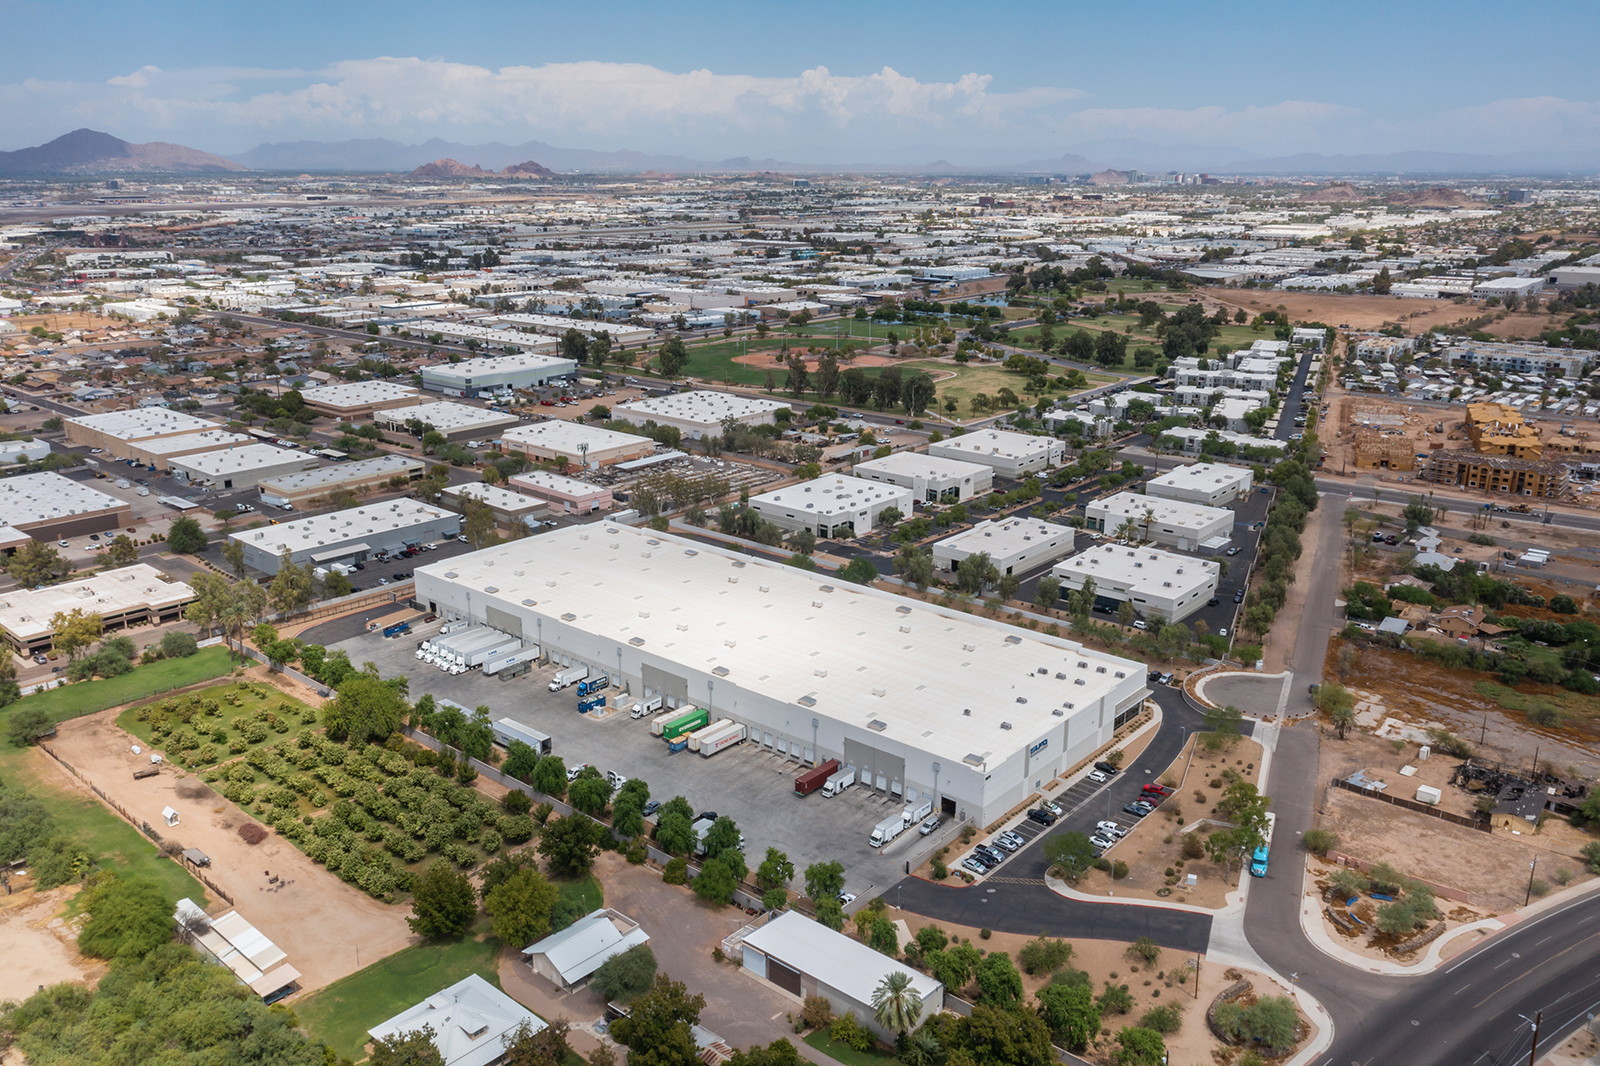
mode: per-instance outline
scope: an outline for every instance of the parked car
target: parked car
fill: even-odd
[[[1064,811],[1058,804],[1053,801],[1046,800],[1040,803],[1041,808],[1059,817],[1063,815]]]
[[[1142,818],[1151,813],[1151,808],[1138,804],[1130,804],[1122,808],[1123,812],[1131,815],[1137,818]]]
[[[1103,835],[1107,835],[1117,839],[1126,836],[1127,830],[1123,829],[1118,823],[1110,821],[1101,821],[1097,823],[1097,830]]]
[[[588,764],[584,763],[580,763],[571,767],[567,771],[567,779],[569,783],[575,780],[582,771],[587,768]]]
[[[855,901],[857,897],[856,894],[848,892],[842,892],[837,896],[841,907],[846,906]]]
[[[1241,553],[1242,549],[1240,546],[1232,546],[1224,553],[1230,557],[1235,556]]]
[[[1023,846],[1027,843],[1027,839],[1014,831],[1010,830],[1005,830],[998,834],[999,838],[1012,841],[1019,848]]]
[[[1027,817],[1032,820],[1046,826],[1052,825],[1057,819],[1056,815],[1048,811],[1041,808],[1037,808],[1029,811]]]
[[[660,809],[663,802],[657,799],[652,799],[645,804],[642,810],[642,814],[647,817],[655,815]]]
[[[1119,771],[1114,765],[1104,761],[1098,761],[1094,763],[1095,768],[1110,776],[1115,776]]]
[[[1012,853],[1016,852],[1020,846],[1009,838],[998,834],[992,838],[995,845],[1005,852]]]
[[[1094,835],[1089,838],[1092,845],[1100,852],[1104,852],[1109,850],[1114,845],[1114,841],[1100,835]]]
[[[1096,783],[1105,783],[1109,781],[1109,777],[1102,772],[1096,769],[1088,772],[1087,779]]]
[[[938,815],[934,815],[923,822],[919,828],[919,834],[923,836],[929,835],[937,829],[942,823],[942,818]]]
[[[698,813],[695,817],[695,821],[714,821],[720,816],[714,811],[709,810]]]
[[[988,865],[975,857],[970,856],[962,861],[962,866],[974,873],[980,875],[986,874],[989,869]]]
[[[1237,604],[1241,603],[1245,597],[1245,592],[1243,588],[1236,590],[1234,597],[1234,603]]]
[[[1005,861],[1007,855],[999,849],[987,844],[981,844],[976,846],[975,850],[979,852],[986,860],[991,862],[991,865],[997,865]]]

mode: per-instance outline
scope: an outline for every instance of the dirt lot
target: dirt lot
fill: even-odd
[[[0,895],[0,942],[5,945],[5,966],[0,969],[0,1001],[25,999],[43,986],[64,982],[93,986],[107,969],[106,962],[84,958],[76,949],[76,929],[58,915],[67,899],[77,891],[77,885],[40,893],[21,888],[12,895]]]
[[[1219,290],[1206,293],[1208,299],[1232,307],[1241,307],[1253,314],[1269,309],[1285,310],[1294,321],[1319,321],[1335,327],[1347,324],[1353,330],[1370,330],[1401,322],[1412,335],[1480,316],[1490,310],[1474,304],[1457,305],[1451,300],[1414,299],[1386,296],[1350,294],[1234,291]],[[1549,325],[1551,316],[1518,314],[1488,325],[1486,331],[1507,339],[1535,336]]]
[[[1181,828],[1192,825],[1203,836],[1219,827],[1211,824],[1195,825],[1201,819],[1217,817],[1213,804],[1221,797],[1224,771],[1231,769],[1252,785],[1259,783],[1261,747],[1256,740],[1239,740],[1231,750],[1208,754],[1203,747],[1196,753],[1196,738],[1191,737],[1183,752],[1159,778],[1162,783],[1173,782],[1177,790],[1153,814],[1137,821],[1117,810],[1110,817],[1131,831],[1106,857],[1128,864],[1128,877],[1113,881],[1110,873],[1093,870],[1075,886],[1083,892],[1146,899],[1166,899],[1218,910],[1226,904],[1225,894],[1238,886],[1238,870],[1230,877],[1222,867],[1205,859],[1184,860],[1181,854]],[[1191,889],[1180,884],[1187,873],[1197,875],[1197,885]]]
[[[248,818],[195,776],[177,773],[169,763],[160,776],[134,782],[131,774],[136,765],[149,766],[148,757],[132,754],[133,738],[114,725],[115,709],[63,723],[53,750],[135,817],[158,827],[166,838],[204,851],[213,861],[206,875],[233,897],[242,915],[288,953],[288,961],[303,973],[302,989],[308,991],[359,970],[363,955],[367,964],[415,942],[405,922],[407,908],[382,904],[329,873],[272,831],[259,845],[247,845],[237,831]],[[180,825],[170,830],[162,826],[162,809],[168,805],[180,812]],[[219,901],[212,913],[223,914],[228,906]],[[81,784],[61,770],[64,779]]]
[[[1203,1014],[1212,999],[1237,978],[1226,975],[1237,971],[1164,950],[1152,968],[1126,954],[1130,945],[1121,941],[1074,940],[1068,966],[1088,973],[1097,993],[1110,981],[1127,985],[1135,1004],[1127,1015],[1103,1015],[1101,1043],[1086,1056],[1092,1060],[1104,1060],[1103,1052],[1115,1047],[1114,1034],[1125,1026],[1132,1026],[1150,1008],[1176,1003],[1185,1009],[1180,1032],[1164,1038],[1172,1066],[1213,1066],[1227,1049],[1209,1033]],[[947,934],[968,940],[986,951],[1007,951],[1014,956],[1032,937],[996,932],[986,941],[971,927],[940,925]],[[1243,975],[1252,981],[1256,996],[1287,995],[1288,990],[1265,976],[1251,972]],[[892,920],[904,919],[913,934],[925,926],[938,924],[918,915],[890,908],[886,915]],[[1032,1002],[1033,994],[1049,980],[1048,975],[1024,975],[1025,1002]],[[977,991],[969,989],[960,994],[973,1001]],[[1198,996],[1193,968],[1199,963]],[[1302,1020],[1310,1032],[1310,1022],[1302,1012]]]
[[[1305,893],[1315,900],[1324,929],[1333,940],[1346,950],[1370,959],[1415,963],[1425,956],[1428,944],[1400,955],[1395,952],[1396,938],[1379,932],[1374,925],[1380,901],[1363,897],[1347,912],[1339,901],[1326,905],[1342,915],[1351,912],[1365,927],[1353,931],[1343,928],[1330,920],[1322,902],[1323,891],[1328,887],[1330,877],[1338,866],[1313,859],[1308,866]],[[1492,916],[1494,908],[1479,908],[1440,897],[1436,899],[1437,909],[1445,924],[1444,938],[1449,938],[1456,929]],[[1480,930],[1474,934],[1459,935],[1456,943],[1448,944],[1446,950],[1465,950],[1485,934]]]

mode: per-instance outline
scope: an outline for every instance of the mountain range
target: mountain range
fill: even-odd
[[[184,146],[163,142],[134,144],[108,134],[83,128],[61,136],[41,146],[0,153],[0,178],[25,178],[52,175],[91,175],[121,173],[223,173],[244,171],[247,167],[228,159]]]

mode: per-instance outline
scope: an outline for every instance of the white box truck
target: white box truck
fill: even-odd
[[[703,843],[704,838],[714,823],[711,819],[701,819],[691,824],[691,833],[695,842],[694,849],[694,855],[699,856],[704,855],[706,850]]]
[[[884,819],[873,830],[869,839],[870,846],[877,848],[882,847],[900,835],[906,829],[906,823],[902,815],[898,813]]]
[[[658,695],[636,701],[630,712],[630,718],[637,719],[652,715],[661,710],[664,704],[663,697]]]
[[[558,691],[587,678],[590,669],[585,665],[580,665],[560,671],[553,677],[548,687],[549,691]]]
[[[904,825],[908,827],[914,824],[919,824],[932,814],[933,804],[931,798],[926,798],[906,806],[903,812]]]
[[[822,791],[823,797],[834,797],[856,784],[857,770],[853,765],[849,765],[844,768],[829,778]]]

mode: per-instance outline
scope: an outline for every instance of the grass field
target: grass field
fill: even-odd
[[[227,648],[218,646],[204,649],[186,658],[166,659],[140,666],[122,676],[72,684],[27,696],[19,703],[23,707],[44,709],[59,721],[145,698],[157,694],[228,674],[233,668]]]
[[[559,931],[604,905],[603,891],[599,882],[592,874],[579,880],[555,881],[560,893],[556,906],[552,909],[552,931]]]
[[[402,950],[316,992],[294,1005],[299,1021],[313,1037],[324,1041],[341,1056],[362,1060],[368,1029],[475,972],[499,988],[495,959],[501,944],[488,933],[485,918],[470,936],[454,942],[426,943]]]
[[[951,362],[919,360],[904,364],[909,368],[924,370],[936,377],[936,415],[945,416],[944,402],[947,397],[957,400],[958,408],[953,417],[963,420],[974,416],[969,402],[973,396],[983,392],[993,398],[1001,387],[1009,387],[1021,398],[1025,399],[1023,388],[1027,381],[1026,375],[991,364],[962,364]],[[1101,374],[1086,374],[1091,386],[1114,382],[1117,378]],[[941,374],[954,371],[956,377],[940,381]]]
[[[174,898],[188,897],[204,905],[207,899],[203,888],[180,864],[164,857],[152,842],[97,801],[80,794],[62,784],[47,755],[31,748],[17,748],[0,739],[0,780],[20,785],[45,799],[61,832],[77,841],[84,851],[99,858],[102,866],[128,876],[144,876],[155,881]],[[26,703],[0,710],[0,738],[9,727],[9,716]]]
[[[833,1042],[829,1037],[827,1030],[819,1030],[811,1033],[804,1038],[804,1042],[813,1049],[847,1066],[897,1066],[900,1061],[895,1055],[876,1046],[865,1052],[857,1051],[846,1044]]]
[[[799,347],[834,347],[840,339],[874,343],[884,343],[888,331],[893,330],[903,338],[910,328],[902,324],[889,325],[847,319],[817,324],[796,329],[786,328],[776,329],[764,339],[748,333],[732,339],[716,338],[707,342],[691,345],[684,375],[726,383],[761,386],[764,382],[769,368],[773,370],[780,388],[786,372],[776,359],[786,339],[791,349]],[[753,365],[735,363],[736,356],[767,353],[768,357]],[[875,368],[865,368],[871,376],[876,373]]]

